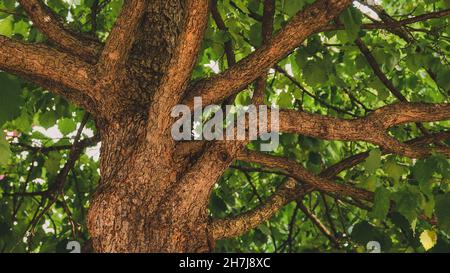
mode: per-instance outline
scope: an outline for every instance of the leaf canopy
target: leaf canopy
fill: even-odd
[[[373,208],[346,197],[326,196],[314,191],[301,201],[343,242],[339,249],[291,202],[267,222],[239,237],[218,242],[216,250],[220,252],[303,252],[332,251],[365,252],[368,241],[379,241],[383,252],[401,252],[450,251],[450,165],[448,159],[439,154],[419,160],[386,154],[375,146],[362,142],[328,141],[290,134],[281,134],[281,146],[273,154],[292,158],[315,174],[354,154],[370,152],[364,162],[339,174],[334,180],[375,192]],[[360,7],[349,7],[339,18],[345,29],[314,34],[278,64],[290,77],[274,69],[269,72],[266,91],[266,101],[283,109],[303,110],[312,113],[350,119],[367,115],[373,110],[398,101],[374,74],[373,70],[354,42],[360,38],[370,49],[383,72],[408,101],[437,103],[448,102],[450,79],[448,56],[450,50],[449,17],[441,17],[409,24],[403,28],[415,38],[412,42],[405,41],[388,29],[365,29],[363,25],[372,23],[369,13]],[[64,198],[60,198],[31,229],[30,225],[41,207],[42,195],[28,196],[22,194],[50,191],[71,150],[63,147],[71,145],[85,112],[46,90],[0,71],[0,204],[0,252],[64,252],[67,241],[75,239],[85,244],[89,239],[86,227],[86,211],[99,179],[98,146],[88,148],[70,172],[64,187]],[[227,27],[227,32],[220,30],[211,17],[204,39],[203,48],[193,75],[193,81],[227,70],[224,44],[231,40],[238,61],[243,59],[262,43],[261,23],[254,15],[262,16],[264,0],[218,0],[218,8]],[[284,180],[285,176],[254,164],[236,162],[223,176],[212,193],[209,210],[212,217],[217,218],[240,214],[257,206],[271,195]],[[50,0],[46,4],[66,21],[71,30],[94,35],[104,42],[122,6],[121,0],[101,1],[107,3],[97,15],[96,30],[92,29],[91,9],[94,1],[76,1]],[[0,34],[31,43],[47,41],[45,36],[36,29],[16,1],[0,0]],[[398,20],[449,8],[450,0],[411,1],[403,0],[382,0],[379,7]],[[315,1],[307,0],[276,0],[275,31],[279,31],[297,12]],[[389,133],[400,141],[407,141],[422,136],[419,124],[407,124],[390,129]],[[449,130],[450,121],[421,124],[431,133]],[[254,87],[250,86],[236,98],[236,104],[247,105]],[[83,140],[96,134],[94,123],[89,120],[82,134]],[[262,142],[256,141],[248,146],[256,150]],[[448,139],[439,145],[450,145]]]

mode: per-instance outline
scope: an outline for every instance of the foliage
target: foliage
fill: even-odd
[[[300,211],[294,202],[285,207],[266,223],[240,237],[217,242],[216,251],[223,252],[315,252],[322,251],[365,252],[368,241],[380,241],[383,252],[401,252],[450,251],[450,163],[440,153],[419,161],[385,154],[375,146],[361,142],[327,141],[289,134],[281,134],[281,146],[273,154],[294,159],[311,171],[317,173],[349,156],[368,151],[369,155],[365,162],[338,175],[335,180],[375,192],[373,209],[360,201],[313,192],[300,201],[314,213],[340,241],[339,249]],[[70,149],[56,148],[72,144],[85,112],[62,99],[19,78],[0,72],[0,195],[0,252],[46,252],[65,251],[67,240],[77,240],[84,244],[90,239],[85,226],[87,208],[98,181],[98,148],[88,148],[71,170],[64,186],[64,197],[60,198],[39,218],[39,214],[50,201],[42,192],[52,189],[61,168],[68,159]],[[285,109],[301,109],[312,113],[347,118],[363,116],[384,105],[396,102],[395,98],[377,77],[353,41],[359,37],[369,46],[381,69],[410,102],[447,102],[450,87],[447,55],[450,49],[448,18],[433,19],[409,25],[408,30],[414,37],[414,42],[408,43],[386,30],[366,30],[360,26],[371,21],[358,9],[352,6],[339,17],[346,29],[315,34],[279,64],[298,84],[278,71],[270,70],[265,101]],[[262,15],[263,0],[220,0],[217,5],[229,31],[219,30],[211,17],[194,75],[194,80],[223,71],[228,67],[225,55],[224,42],[232,41],[239,62],[261,44],[261,23],[253,18],[252,14]],[[211,217],[218,218],[239,214],[255,207],[271,195],[284,180],[285,176],[249,163],[236,162],[223,176],[213,192],[210,203]],[[86,0],[69,1],[48,0],[48,6],[68,21],[69,28],[105,39],[120,9],[122,1],[99,1],[107,3],[97,15],[97,28],[92,33],[91,10],[94,1]],[[45,42],[45,37],[31,24],[22,8],[13,0],[0,0],[0,34],[28,42]],[[420,1],[386,0],[381,3],[386,12],[399,19],[449,8],[449,1],[439,0]],[[280,0],[276,2],[275,32],[285,25],[295,13],[314,1],[308,0]],[[422,135],[416,123],[392,128],[390,134],[403,142]],[[450,126],[449,121],[422,124],[430,133],[442,131]],[[82,134],[82,140],[94,136],[96,132],[94,123],[89,120]],[[237,97],[236,104],[248,104],[252,86]],[[252,149],[258,149],[260,142],[256,141],[248,145]]]

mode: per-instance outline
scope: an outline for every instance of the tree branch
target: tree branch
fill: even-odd
[[[270,40],[272,36],[273,32],[273,23],[275,12],[275,0],[265,0],[264,3],[262,23],[262,43],[263,45],[267,44]],[[262,76],[257,79],[255,86],[255,90],[253,96],[253,103],[259,105],[264,103],[264,96],[266,88],[267,74],[267,70]]]
[[[273,215],[290,202],[301,199],[301,197],[316,189],[305,181],[304,186],[300,187],[298,183],[294,180],[294,176],[287,174],[285,169],[280,168],[284,174],[291,177],[279,187],[277,191],[264,203],[257,207],[245,213],[234,217],[214,220],[210,226],[210,231],[215,239],[220,239],[238,236],[259,225],[263,222],[270,219]],[[330,167],[319,175],[325,179],[331,179],[341,172],[346,165],[349,169],[351,166],[345,162],[343,165],[339,163]],[[295,168],[298,164],[297,162],[283,158],[277,158],[280,160],[284,160],[286,161]],[[279,168],[279,164],[262,164],[271,167]],[[258,152],[251,152],[256,155]],[[339,186],[341,184],[332,183]],[[372,195],[372,193],[368,192],[366,193]],[[268,160],[272,161],[273,157]]]
[[[365,152],[356,154],[349,157],[330,167],[326,171],[326,177],[333,177],[338,174],[345,170],[349,169],[363,162],[370,155],[369,152]],[[413,147],[423,147],[428,145],[434,142],[438,142],[450,139],[450,132],[440,132],[438,133],[434,133],[405,142],[407,144]],[[390,152],[383,151],[384,154],[388,154]]]
[[[180,179],[180,185],[182,185],[178,191],[184,194],[178,194],[177,209],[184,209],[191,204],[192,198],[195,198],[198,204],[207,204],[214,185],[219,179],[225,170],[230,166],[242,149],[242,143],[235,141],[231,141],[229,142],[219,142],[207,143],[203,149],[202,153]],[[192,192],[196,192],[196,195],[188,194]],[[196,213],[191,207],[192,213]],[[202,209],[200,207],[195,209]]]
[[[438,11],[425,14],[393,22],[387,23],[388,22],[378,23],[370,23],[361,25],[361,29],[373,30],[382,29],[393,29],[398,28],[403,26],[433,19],[445,17],[450,14],[450,9],[445,9],[447,10]],[[346,28],[341,24],[331,24],[322,28],[319,32],[323,32],[340,30],[344,30]]]
[[[407,98],[395,87],[392,81],[388,79],[381,69],[381,68],[375,58],[361,38],[356,38],[355,43],[366,58],[370,66],[375,74],[391,93],[401,102],[408,102]],[[420,131],[424,134],[429,134],[425,127],[421,123],[417,122],[416,124]],[[408,39],[407,32],[406,33],[399,31],[397,35],[399,35]]]
[[[347,0],[319,0],[299,13],[277,34],[266,44],[258,49],[250,55],[223,73],[212,78],[199,81],[189,88],[190,91],[184,101],[185,104],[193,108],[193,98],[197,96],[201,96],[204,104],[210,104],[221,101],[237,92],[256,79],[268,69],[298,46],[308,37],[312,34],[325,26],[331,20],[337,16],[343,9],[349,5],[351,1]]]
[[[428,156],[431,152],[430,148],[422,147],[412,147],[405,143],[400,142],[388,135],[387,130],[392,127],[412,122],[430,122],[450,119],[450,104],[403,103],[399,103],[386,106],[379,109],[368,115],[367,117],[349,120],[307,113],[302,111],[286,110],[280,111],[280,131],[283,132],[300,134],[330,140],[355,141],[366,141],[378,145],[382,148],[390,152],[413,158],[419,158]],[[449,149],[444,147],[437,147],[435,150],[444,154],[450,155]]]
[[[29,151],[33,153],[39,153],[46,154],[52,151],[56,151],[71,150],[73,146],[73,144],[69,145],[58,145],[47,147],[43,146],[39,147],[33,146],[29,144],[18,142],[20,143],[11,143],[11,146],[19,147],[25,150]],[[78,141],[78,145],[82,147],[80,148],[85,148],[94,146],[98,144],[100,140],[100,135],[96,135],[93,137]]]
[[[105,77],[106,81],[111,81],[117,77],[127,60],[133,44],[137,35],[139,25],[144,14],[145,14],[147,2],[143,0],[128,0],[130,1],[125,1],[120,14],[116,21],[103,50],[98,66],[102,77]]]
[[[164,119],[169,115],[172,107],[180,101],[183,96],[194,67],[196,63],[203,39],[204,32],[206,28],[209,17],[209,0],[188,0],[186,3],[186,16],[184,28],[179,38],[177,46],[173,55],[170,60],[170,64],[162,82],[164,83],[156,92],[154,96],[155,102],[152,104],[160,108],[151,110],[156,111],[155,115],[159,118]]]
[[[393,27],[398,27],[407,24],[411,24],[415,23],[432,19],[435,19],[443,17],[450,15],[450,9],[446,9],[446,10],[432,12],[430,13],[424,14],[409,18],[394,22],[392,24]]]
[[[287,179],[276,191],[270,198],[256,208],[252,210],[232,218],[220,219],[213,221],[209,229],[211,234],[215,240],[234,237],[238,236],[258,226],[263,222],[269,219],[284,206],[300,196],[304,193],[302,189],[294,179]]]
[[[394,85],[387,77],[383,72],[380,67],[374,56],[372,54],[369,49],[365,44],[360,38],[355,39],[355,43],[363,54],[375,74],[380,80],[389,90],[400,102],[407,102],[407,100],[400,91],[397,90]]]
[[[344,109],[342,109],[333,105],[328,103],[319,97],[309,91],[302,85],[292,76],[285,70],[281,67],[277,65],[273,68],[279,72],[288,79],[303,92],[314,99],[316,101],[326,107],[334,110],[337,112],[351,116],[356,117],[358,116]]]
[[[93,89],[92,78],[95,75],[93,66],[71,55],[43,45],[31,44],[26,44],[0,35],[0,69],[24,78],[40,86],[47,88],[58,95],[62,95],[70,100],[74,103],[91,111],[95,108],[94,102],[97,97]]]
[[[368,5],[370,4],[363,2],[359,2],[377,14],[380,19],[385,23],[391,26],[396,23],[397,20],[393,19],[389,14],[380,7],[375,5]],[[390,27],[389,26],[388,31],[396,35],[409,42],[413,40],[414,38],[407,30],[401,27]]]
[[[370,7],[381,19],[385,23],[389,26],[387,29],[390,32],[396,35],[408,43],[415,43],[417,42],[412,34],[409,30],[408,25],[398,25],[398,21],[390,16],[382,7],[373,5],[369,5],[366,3],[363,4]],[[420,19],[424,19],[425,20],[433,18],[439,18],[442,16],[446,16],[450,13],[450,9],[446,10],[440,11],[422,15],[417,17]],[[435,82],[441,92],[444,93],[444,91],[439,88],[440,84],[437,82],[436,77],[432,70],[429,68],[424,67],[429,75]],[[417,124],[420,130],[425,134],[427,134],[426,130],[421,124]],[[386,80],[380,78],[382,82],[386,84]],[[361,49],[364,50],[370,54],[369,49]],[[365,47],[364,43],[362,46],[358,45],[360,48]],[[402,99],[397,96],[400,100],[406,101],[406,99]],[[373,66],[374,62],[369,65]],[[362,43],[361,39],[358,43]],[[387,89],[391,89],[389,85]],[[390,86],[394,86],[391,83]],[[367,53],[364,54],[367,56]],[[429,32],[425,30],[425,32]]]
[[[20,5],[22,6],[36,27],[54,43],[59,47],[67,52],[72,53],[88,61],[96,61],[101,47],[101,43],[93,39],[76,33],[66,28],[62,22],[61,18],[55,14],[44,4],[42,0],[19,0]]]
[[[210,232],[219,239],[237,236],[242,234],[251,229],[256,227],[263,222],[269,219],[278,211],[287,204],[316,189],[310,182],[308,185],[308,181],[302,180],[305,186],[301,187],[297,184],[288,191],[283,190],[292,182],[297,182],[292,180],[287,180],[279,189],[275,194],[266,201],[267,204],[262,205],[250,211],[238,216],[224,219],[214,220],[211,225]],[[319,179],[332,179],[343,171],[351,168],[363,162],[369,155],[369,151],[351,156],[327,168],[319,174]],[[276,158],[273,161],[274,156],[269,156],[267,160],[261,160],[265,166],[282,169],[281,173],[294,178],[299,177],[286,172],[285,165],[291,165],[295,169],[299,164],[293,160],[282,158]],[[438,141],[450,139],[450,132],[442,132],[421,137],[407,142],[409,144],[415,146],[423,146]],[[361,190],[365,195],[367,194],[372,199],[373,193]],[[323,192],[330,195],[335,195],[334,192],[321,190]],[[277,163],[279,161],[285,161],[284,165]],[[260,155],[256,152],[252,152],[256,156]],[[333,186],[342,184],[333,183]],[[364,209],[368,209],[366,206]]]
[[[398,103],[383,107],[362,118],[354,119],[345,119],[308,113],[303,111],[289,110],[281,110],[279,117],[279,132],[299,134],[329,140],[354,141],[364,141],[378,145],[387,152],[414,158],[422,158],[428,156],[434,151],[441,153],[450,157],[450,148],[446,147],[436,147],[432,148],[423,146],[413,145],[410,142],[402,143],[387,134],[387,130],[392,127],[413,122],[430,122],[450,119],[450,104],[403,103]],[[177,143],[177,153],[180,158],[184,157],[190,154],[195,154],[201,150],[204,146],[204,142],[200,141],[189,141]],[[425,139],[434,139],[432,135]],[[256,120],[252,124],[258,124]],[[204,159],[209,162],[212,159]],[[271,127],[269,123],[268,128]]]
[[[211,9],[211,14],[217,26],[220,31],[227,32],[228,30],[217,7],[217,0],[212,0]],[[228,39],[224,44],[224,48],[226,57],[227,57],[228,67],[230,67],[236,64],[236,58],[234,52],[233,43],[232,39]]]
[[[78,160],[82,153],[84,148],[79,143],[82,133],[82,132],[90,117],[90,116],[87,112],[83,118],[77,131],[72,148],[70,151],[68,158],[65,164],[56,177],[53,186],[48,189],[46,194],[42,196],[43,200],[48,198],[48,203],[43,209],[40,214],[36,214],[36,217],[33,218],[29,225],[30,227],[31,236],[33,236],[35,228],[45,214],[53,205],[57,201],[59,196],[63,194],[64,188],[65,183],[70,170],[71,170]]]
[[[339,240],[332,233],[320,220],[317,216],[307,209],[302,202],[302,200],[298,200],[297,203],[299,208],[318,229],[327,237],[336,248],[341,248]]]
[[[321,192],[320,195],[322,199],[324,205],[325,211],[325,213],[324,213],[329,225],[330,229],[335,237],[339,237],[338,236],[337,230],[332,218],[331,213],[332,208],[329,207],[325,194]]]
[[[329,1],[319,0],[313,5],[303,11],[298,13],[284,29],[255,52],[245,59],[228,69],[225,73],[210,80],[199,81],[203,91],[198,92],[199,89],[195,88],[190,90],[197,90],[195,94],[191,92],[188,93],[188,98],[184,100],[184,103],[193,107],[193,99],[198,93],[202,98],[204,103],[208,104],[216,101],[220,101],[229,97],[251,82],[255,80],[269,68],[278,60],[295,48],[295,46],[306,39],[318,26],[312,22],[323,21],[323,25],[333,18],[348,5],[350,1],[334,0]],[[207,199],[211,189],[214,184],[220,176],[230,165],[235,158],[235,155],[243,151],[243,141],[231,144],[223,143],[215,143],[205,148],[203,153],[192,167],[184,179],[194,184],[189,187],[199,187],[209,189],[200,197]],[[200,184],[189,174],[196,170],[206,175],[207,179]],[[265,21],[266,28],[264,31],[267,36],[271,32],[268,26],[271,22]],[[266,7],[266,16],[271,15],[270,7]],[[210,162],[219,162],[213,166],[209,166]],[[186,185],[192,184],[185,181]]]
[[[268,154],[247,150],[238,155],[238,160],[260,164],[265,166],[282,170],[289,176],[297,180],[313,187],[319,190],[336,194],[340,196],[349,196],[360,200],[371,201],[373,197],[372,193],[364,190],[355,188],[351,186],[343,184],[339,184],[329,180],[330,178],[326,178],[315,175],[311,173],[298,163],[296,161],[286,158],[274,156]]]

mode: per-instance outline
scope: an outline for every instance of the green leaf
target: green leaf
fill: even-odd
[[[278,97],[277,103],[280,108],[291,108],[293,105],[293,98],[291,94],[287,92],[281,92]]]
[[[32,128],[32,118],[26,111],[22,111],[21,115],[13,121],[14,126],[20,131],[23,132],[27,132],[31,130]]]
[[[422,159],[418,160],[412,169],[412,171],[414,178],[416,178],[419,183],[428,183],[431,178],[433,174],[433,170],[434,168],[432,160]]]
[[[6,137],[3,131],[4,130],[0,130],[0,165],[4,165],[8,163],[9,159],[11,156],[10,144],[9,143],[6,139],[5,137]]]
[[[51,175],[55,175],[59,172],[60,166],[61,157],[60,153],[56,152],[57,151],[53,151],[48,154],[48,157],[44,164],[44,166]]]
[[[359,186],[367,190],[372,192],[376,190],[378,181],[378,177],[375,175],[369,175],[371,176],[363,177],[362,181],[363,183]]]
[[[374,205],[371,212],[371,216],[380,220],[384,220],[386,217],[389,211],[390,207],[390,191],[382,187],[381,187],[376,190],[374,200]]]
[[[366,244],[370,241],[374,240],[375,236],[374,236],[377,232],[377,231],[374,226],[365,221],[363,221],[353,226],[351,233],[351,238],[355,241],[361,244]]]
[[[14,9],[15,5],[15,2],[17,1],[11,0],[3,0],[2,3],[5,8],[10,10]]]
[[[442,175],[442,177],[449,179],[450,179],[450,165],[449,161],[445,155],[441,154],[434,154],[428,159],[431,160],[432,160],[434,168],[433,169],[436,173]]]
[[[443,230],[449,234],[450,234],[450,192],[447,193],[442,195],[437,196],[436,198],[436,202],[435,211],[438,221],[438,226],[443,229]]]
[[[347,36],[348,42],[353,42],[358,36],[359,30],[360,32],[361,21],[361,17],[359,13],[355,8],[351,7],[347,9],[340,15],[340,19],[344,25]]]
[[[0,34],[9,37],[11,37],[13,33],[13,25],[12,16],[9,16],[3,19],[0,19]]]
[[[47,129],[55,125],[57,118],[57,116],[55,112],[53,111],[47,111],[41,114],[40,113],[38,120],[40,125],[46,129]]]
[[[383,166],[384,169],[387,174],[394,179],[395,182],[398,183],[400,179],[405,172],[405,168],[397,163],[395,160],[388,160]]]
[[[20,21],[14,24],[14,32],[23,36],[23,37],[27,37],[28,36],[29,28],[29,24],[27,22],[23,21]]]
[[[251,100],[249,92],[240,92],[236,97],[235,101],[237,105],[241,105],[245,106],[250,104]]]
[[[406,185],[393,195],[393,198],[395,202],[396,210],[400,213],[411,223],[417,218],[418,214],[418,209],[420,205],[421,205],[423,201],[423,197],[418,188],[410,185]]]
[[[258,47],[260,46],[262,42],[262,38],[261,34],[262,24],[260,23],[256,23],[251,26],[249,34],[249,38],[252,43],[252,45]]]
[[[376,171],[381,165],[381,152],[379,149],[375,149],[370,151],[369,156],[365,161],[364,164],[365,169],[370,173],[372,173]]]
[[[448,75],[448,70],[444,71],[439,71],[437,75],[437,79],[436,79],[439,85],[440,86],[446,90],[449,90],[450,88],[450,77]]]
[[[379,230],[369,223],[365,221],[363,221],[353,226],[351,232],[351,236],[352,240],[364,246],[366,246],[368,242],[373,241],[379,242],[383,251],[386,251],[390,249],[392,245],[390,238],[384,234],[381,230]]]
[[[4,73],[0,72],[0,126],[4,124],[7,121],[9,121],[19,116],[20,114],[20,107],[22,103],[21,94],[21,87],[19,81],[15,78]]]
[[[266,224],[262,224],[259,226],[259,230],[266,235],[269,236],[271,235],[271,232],[269,228]]]
[[[305,4],[305,1],[301,0],[285,0],[284,3],[284,7],[283,11],[289,16],[291,17],[295,15],[296,13],[302,9]]]
[[[300,48],[297,52],[295,59],[299,69],[305,68],[304,67],[307,63],[308,59],[308,55],[306,51],[302,48]]]
[[[328,76],[326,72],[326,68],[322,66],[319,62],[313,61],[308,61],[303,70],[303,76],[306,83],[311,86],[315,86],[317,85],[326,83],[328,80]]]
[[[227,208],[227,206],[223,200],[223,199],[219,197],[216,193],[213,193],[211,197],[210,205],[212,210],[220,213],[221,212],[225,212]]]
[[[65,119],[60,119],[58,122],[58,128],[60,132],[64,135],[67,135],[76,130],[76,124],[73,120],[68,118],[63,118]]]

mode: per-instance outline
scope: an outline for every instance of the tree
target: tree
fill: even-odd
[[[0,62],[1,100],[0,121],[5,133],[0,140],[1,186],[0,247],[5,251],[50,251],[68,237],[90,242],[93,252],[196,252],[252,250],[256,251],[359,250],[370,241],[379,241],[384,249],[418,251],[448,247],[449,225],[449,132],[445,130],[450,116],[448,69],[448,1],[426,1],[420,4],[407,1],[357,2],[346,0],[248,0],[122,1],[71,1],[1,0],[0,5]],[[281,144],[272,154],[259,151],[261,141],[173,141],[171,109],[180,103],[193,108],[194,97],[201,97],[204,104],[279,104]],[[49,128],[56,124],[63,137],[57,141],[39,133],[38,127]],[[83,154],[85,149],[101,143],[100,162]],[[243,235],[240,240],[221,240]],[[95,132],[90,138],[85,128]]]

